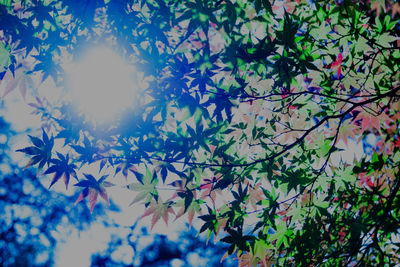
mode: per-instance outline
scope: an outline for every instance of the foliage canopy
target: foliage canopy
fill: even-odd
[[[230,245],[226,255],[236,253],[240,266],[301,265],[399,265],[400,194],[399,85],[399,23],[400,5],[389,0],[345,1],[194,0],[182,1],[165,0],[17,1],[8,0],[0,4],[0,62],[4,86],[3,97],[18,88],[24,98],[37,96],[31,105],[43,121],[42,137],[30,137],[32,145],[19,150],[32,158],[27,167],[37,165],[44,173],[53,175],[50,186],[63,177],[66,186],[75,178],[83,189],[77,202],[88,196],[92,211],[99,195],[108,202],[107,187],[112,186],[113,174],[121,173],[127,179],[123,190],[133,190],[132,204],[143,203],[148,208],[142,217],[151,216],[152,227],[162,218],[166,223],[187,213],[189,223],[197,216],[203,223],[200,231]],[[110,123],[93,123],[75,109],[72,102],[49,102],[37,86],[49,80],[68,91],[64,61],[78,58],[88,50],[101,44],[109,45],[138,70],[140,93],[130,109]],[[99,172],[86,173],[89,166],[98,166]],[[353,154],[355,145],[365,148]]]

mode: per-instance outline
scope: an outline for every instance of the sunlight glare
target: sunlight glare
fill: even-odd
[[[120,113],[132,105],[134,99],[135,83],[133,77],[134,71],[132,67],[122,60],[120,56],[109,48],[101,47],[91,49],[83,59],[76,63],[69,77],[73,103],[76,104],[77,108],[86,115],[86,118],[97,123],[108,122],[116,117]]]

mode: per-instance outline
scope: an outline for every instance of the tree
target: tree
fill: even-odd
[[[151,228],[162,218],[167,223],[176,217],[187,216],[190,223],[195,216],[203,223],[200,231],[230,245],[226,255],[236,253],[240,266],[263,265],[395,265],[399,263],[399,146],[399,4],[390,0],[362,2],[346,0],[342,1],[214,1],[210,0],[178,1],[156,0],[119,1],[34,1],[2,1],[0,26],[2,35],[1,55],[3,81],[7,83],[4,95],[18,88],[24,98],[28,92],[38,94],[29,79],[52,80],[58,86],[68,88],[62,62],[63,58],[79,58],[86,48],[107,42],[140,71],[141,78],[141,95],[123,115],[116,117],[113,123],[93,123],[70,102],[51,103],[42,96],[33,104],[44,123],[41,137],[30,136],[32,145],[19,150],[32,158],[27,167],[38,165],[43,173],[53,175],[51,185],[63,177],[66,187],[75,178],[83,189],[77,202],[88,196],[92,211],[99,195],[108,202],[107,187],[113,184],[112,174],[122,173],[126,180],[126,188],[136,193],[131,204],[142,203],[148,208],[142,217],[151,216]],[[354,143],[364,145],[364,150],[347,157]],[[91,166],[98,166],[98,173],[85,171]]]
[[[238,266],[234,259],[228,259],[221,263],[220,262],[221,255],[225,252],[226,248],[225,244],[221,242],[216,244],[206,244],[205,240],[199,240],[198,236],[196,237],[197,232],[192,227],[189,231],[181,232],[177,238],[169,241],[166,236],[158,234],[151,235],[144,226],[142,229],[137,229],[133,226],[128,236],[113,236],[107,247],[104,251],[100,251],[96,254],[92,255],[92,259],[91,266],[169,266],[173,265],[178,266],[182,266],[186,265],[193,266]],[[126,256],[127,246],[131,247],[134,252],[134,258]],[[133,265],[130,265],[126,262],[133,262]],[[196,240],[200,242],[192,242]],[[118,255],[124,255],[123,257]]]
[[[0,121],[0,145],[2,152],[0,159],[0,211],[0,235],[1,239],[0,246],[0,261],[3,266],[49,266],[53,265],[57,254],[56,244],[62,243],[71,232],[85,229],[96,218],[89,216],[86,207],[65,207],[65,203],[72,201],[73,197],[68,197],[60,193],[48,191],[41,182],[31,170],[22,172],[14,162],[9,158],[10,150],[9,146],[13,137],[16,133],[10,125],[1,116]]]

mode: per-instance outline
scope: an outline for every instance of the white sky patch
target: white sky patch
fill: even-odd
[[[343,149],[342,151],[338,151],[334,153],[331,155],[332,163],[335,167],[339,165],[341,161],[349,164],[353,164],[354,160],[358,160],[357,161],[361,160],[362,156],[364,156],[363,147],[363,142],[361,141],[357,142],[351,139],[348,140],[348,145],[346,146],[343,141],[337,142],[339,143],[335,146],[339,148],[339,149]]]
[[[72,102],[76,105],[79,110],[85,114],[87,118],[96,122],[103,122],[112,120],[117,115],[122,112],[132,104],[135,96],[135,91],[138,86],[133,78],[135,73],[133,68],[121,59],[121,57],[110,49],[105,47],[97,47],[91,49],[80,61],[75,63],[69,72],[69,77]]]
[[[21,95],[14,93],[16,94],[9,94],[4,102],[4,109],[0,110],[2,116],[4,116],[5,120],[11,123],[12,129],[18,132],[23,132],[30,128],[35,129],[40,128],[41,122],[40,117],[32,115],[31,113],[33,109],[25,103],[23,101]],[[4,83],[0,88],[1,93],[4,89]]]
[[[111,241],[110,233],[104,225],[100,224],[93,224],[88,231],[82,232],[74,231],[70,236],[66,243],[60,243],[57,247],[57,252],[55,262],[55,267],[83,266],[90,266],[91,261],[91,257],[93,253],[103,250],[107,248],[107,244]]]

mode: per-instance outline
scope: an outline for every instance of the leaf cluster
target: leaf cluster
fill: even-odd
[[[142,82],[140,94],[131,107],[109,124],[94,124],[67,103],[53,103],[49,107],[35,106],[53,137],[43,131],[42,138],[30,136],[32,146],[17,150],[32,157],[27,167],[38,164],[39,169],[47,167],[43,174],[54,174],[50,187],[63,176],[67,187],[71,176],[78,180],[77,187],[84,187],[76,203],[89,196],[90,210],[94,209],[98,195],[108,202],[106,187],[111,186],[109,174],[122,175],[127,183],[120,187],[134,192],[132,204],[144,204],[146,208],[143,218],[151,215],[151,228],[162,218],[167,223],[172,215],[176,219],[187,213],[190,224],[195,215],[202,223],[199,231],[229,244],[227,255],[236,253],[240,266],[365,265],[395,265],[399,263],[397,239],[399,227],[399,159],[399,57],[398,4],[391,1],[376,1],[360,4],[356,1],[233,1],[143,1],[87,1],[84,9],[74,1],[13,1],[8,5],[0,4],[0,25],[5,37],[1,56],[8,59],[3,71],[12,74],[24,63],[28,76],[41,73],[40,82],[51,79],[59,86],[64,86],[65,76],[59,57],[79,58],[86,48],[107,42],[138,69]],[[341,152],[354,152],[350,145],[365,145],[350,160]],[[99,173],[86,173],[85,167],[99,166]],[[61,147],[53,148],[58,141],[64,141]],[[20,20],[16,10],[24,14]]]

